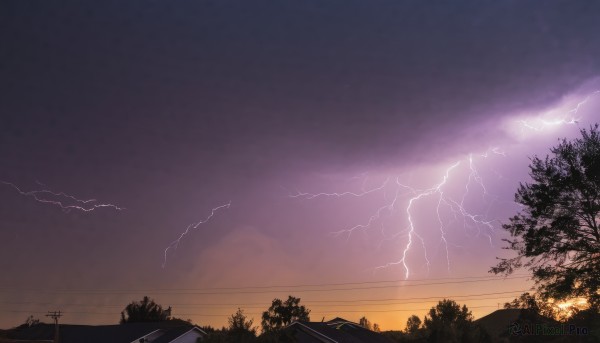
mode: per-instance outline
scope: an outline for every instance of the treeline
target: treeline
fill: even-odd
[[[261,330],[259,335],[259,327],[255,326],[254,319],[249,319],[240,308],[228,318],[228,325],[219,329],[208,326],[201,327],[208,335],[202,342],[238,342],[242,343],[251,342],[279,342],[294,341],[284,329],[294,321],[310,321],[310,310],[300,304],[300,298],[289,296],[287,300],[274,299],[270,307],[261,315]],[[171,317],[171,307],[164,309],[148,297],[144,297],[142,301],[129,303],[121,314],[121,324],[140,322],[175,321],[184,321],[190,323],[192,321]]]
[[[372,323],[364,316],[360,319],[358,324],[366,329],[378,332],[395,342],[489,342],[490,338],[484,329],[474,324],[472,314],[465,305],[461,306],[452,300],[444,299],[429,310],[422,320],[414,314],[407,320],[405,331],[391,331],[381,332],[380,326],[376,323]],[[260,332],[253,319],[248,318],[241,307],[228,318],[228,325],[219,329],[208,326],[200,327],[209,334],[202,342],[218,343],[238,342],[242,343],[257,342],[295,342],[292,332],[284,329],[294,321],[310,321],[310,310],[299,303],[301,299],[290,295],[287,300],[274,299],[270,307],[261,314]],[[121,315],[121,323],[162,321],[171,320],[182,320],[171,317],[171,308],[164,309],[148,297],[144,297],[142,301],[129,303]]]
[[[377,323],[371,323],[364,315],[359,321],[359,325],[369,330],[380,332],[391,340],[398,342],[490,342],[490,337],[483,329],[474,323],[472,314],[465,305],[461,306],[452,300],[444,299],[429,310],[422,320],[414,314],[408,319],[405,331],[391,331],[383,332]],[[259,327],[255,325],[254,319],[248,318],[241,307],[228,318],[228,325],[219,329],[208,326],[200,327],[209,334],[202,342],[218,343],[238,342],[242,343],[257,342],[295,342],[292,332],[284,329],[294,321],[310,321],[310,310],[299,303],[301,299],[290,295],[287,300],[274,299],[270,307],[262,313],[259,334]],[[147,297],[143,297],[143,301],[130,303],[121,314],[121,323],[175,320],[181,320],[171,317],[171,307],[165,310]]]

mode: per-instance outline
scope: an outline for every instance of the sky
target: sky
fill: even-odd
[[[274,297],[299,296],[310,310],[313,321],[339,316],[356,321],[363,315],[386,330],[403,328],[409,314],[421,315],[443,297],[453,298],[481,317],[532,286],[525,270],[505,279],[488,273],[498,257],[511,256],[503,248],[503,224],[520,209],[512,200],[519,182],[527,182],[529,156],[546,156],[559,139],[578,137],[579,130],[600,121],[600,39],[599,2],[469,1],[437,2],[353,1],[264,1],[105,1],[101,3],[5,1],[0,4],[0,178],[0,328],[22,324],[30,313],[43,319],[46,311],[63,310],[62,323],[113,324],[126,304],[148,295],[180,317],[202,325],[222,326],[239,306],[258,323]]]

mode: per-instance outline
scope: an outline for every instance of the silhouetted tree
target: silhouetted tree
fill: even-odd
[[[471,313],[465,305],[461,306],[452,300],[446,299],[439,301],[436,306],[431,308],[425,317],[423,322],[423,326],[428,337],[428,342],[444,342],[448,343],[455,342],[483,342],[487,338],[484,334],[481,328],[477,327],[473,322],[473,317]]]
[[[546,301],[533,294],[527,292],[522,294],[517,298],[510,302],[505,303],[504,306],[505,309],[524,309],[529,310],[536,313],[549,318],[557,318],[557,314],[555,309]]]
[[[205,332],[209,334],[213,332],[217,331],[215,328],[209,325],[204,325],[206,326],[200,326],[200,330],[201,329]]]
[[[30,327],[40,324],[40,320],[36,318],[32,315],[31,315],[27,317],[24,323],[16,327],[16,328],[21,329],[29,328]]]
[[[378,323],[373,323],[373,327],[372,331],[380,333],[378,332],[381,332],[381,329]]]
[[[359,325],[369,330],[377,332],[381,332],[381,330],[378,323],[371,323],[364,315],[363,317],[359,319]]]
[[[205,330],[203,331],[207,332],[207,336],[200,338],[198,338],[198,342],[207,343],[229,343],[228,333],[227,329],[224,327],[221,329],[217,330],[213,328],[210,328],[209,331]]]
[[[272,304],[267,311],[263,312],[261,324],[263,332],[279,331],[280,330],[294,321],[310,321],[309,315],[310,311],[303,306],[299,306],[300,298],[296,298],[290,295],[287,300],[283,301],[277,298],[272,301]]]
[[[165,321],[171,319],[171,307],[165,310],[163,309],[161,305],[156,304],[153,300],[146,296],[140,301],[134,301],[126,306],[124,310],[121,313],[121,324],[137,322],[156,322]]]
[[[419,317],[415,315],[411,315],[408,319],[406,325],[405,332],[410,335],[414,335],[418,332],[420,328],[422,323],[420,318]]]
[[[220,329],[216,329],[209,326],[205,329],[203,326],[202,330],[208,334],[204,337],[199,337],[197,342],[208,343],[227,343],[231,342],[229,338],[229,331],[224,326]]]
[[[228,319],[229,325],[227,334],[229,342],[253,342],[256,338],[256,333],[257,329],[251,326],[254,324],[252,319],[248,320],[241,309],[238,308],[235,314],[231,315]]]
[[[504,240],[510,244],[505,248],[517,252],[517,257],[502,260],[490,271],[497,274],[509,274],[520,268],[528,268],[537,284],[540,296],[545,299],[565,299],[575,297],[586,297],[592,308],[600,310],[600,134],[597,124],[588,130],[581,129],[581,137],[569,142],[565,138],[555,147],[551,149],[552,155],[543,159],[532,157],[530,167],[531,183],[521,184],[515,196],[515,201],[523,206],[522,210],[502,227],[511,234],[511,239]]]
[[[369,330],[372,330],[372,326],[370,321],[364,316],[363,317],[359,319],[359,325]]]

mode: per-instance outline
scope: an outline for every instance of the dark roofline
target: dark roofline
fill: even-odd
[[[161,329],[157,329],[152,331],[148,333],[147,333],[142,336],[138,338],[134,339],[134,342],[138,342],[142,339],[143,339],[148,336],[154,333],[163,330]]]
[[[350,323],[354,324],[359,325],[359,324],[348,320],[340,317],[337,317],[330,320],[325,322],[325,323],[329,324],[342,323]]]
[[[288,325],[288,328],[292,326],[293,325],[299,325],[315,333],[320,336],[321,336],[330,341],[334,343],[338,343],[339,342],[309,327],[298,321],[295,321]]]
[[[191,331],[193,330],[197,330],[201,332],[202,334],[207,335],[207,333],[201,329],[201,328],[196,325],[195,325],[191,327],[189,327],[191,328],[180,335],[174,338],[173,341],[176,340],[181,337],[185,335]]]
[[[511,308],[507,309],[506,308],[502,309],[498,309],[484,316],[473,321],[478,322],[485,319],[492,318],[502,313],[514,313],[520,316],[524,314],[529,314],[533,315],[539,319],[546,320],[552,322],[558,322],[556,319],[543,315],[531,309],[519,308]]]

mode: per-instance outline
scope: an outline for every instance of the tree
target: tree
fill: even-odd
[[[415,315],[411,315],[408,319],[406,324],[406,328],[405,331],[407,334],[414,335],[418,332],[421,326],[421,319],[417,316]]]
[[[252,319],[248,320],[241,309],[239,307],[235,314],[231,315],[228,319],[229,325],[227,335],[228,341],[233,342],[251,342],[255,340],[256,336],[256,328],[251,326],[254,324]]]
[[[32,315],[31,315],[27,317],[24,323],[16,327],[19,329],[23,329],[27,328],[40,324],[40,320],[36,318]]]
[[[227,328],[223,327],[220,329],[216,329],[210,326],[205,326],[200,328],[208,334],[204,337],[198,339],[198,343],[202,342],[203,343],[229,343],[228,331]]]
[[[204,325],[206,326],[200,326],[200,329],[208,334],[212,333],[218,330],[215,329],[215,328],[209,325]]]
[[[369,330],[372,330],[372,326],[370,321],[364,316],[363,317],[359,319],[359,325]]]
[[[296,298],[290,295],[287,300],[283,301],[277,298],[272,301],[272,304],[267,311],[263,312],[261,324],[264,332],[278,331],[289,324],[294,321],[310,321],[309,315],[310,311],[303,306],[299,306],[300,298]]]
[[[121,313],[121,324],[137,322],[157,322],[169,320],[171,319],[171,307],[165,310],[163,309],[161,305],[156,304],[153,300],[146,296],[140,301],[134,301],[127,305]]]
[[[473,323],[473,317],[471,313],[465,305],[461,306],[454,301],[447,299],[442,299],[436,306],[431,308],[424,319],[423,326],[428,337],[428,342],[481,342],[485,341],[489,338],[482,329],[477,326]]]
[[[378,332],[381,332],[381,329],[378,323],[373,323],[373,327],[372,331],[380,333]]]
[[[529,310],[543,316],[550,318],[557,318],[558,314],[555,308],[551,304],[544,300],[533,294],[527,292],[522,294],[517,298],[510,302],[505,303],[504,306],[505,309],[524,309]]]
[[[379,324],[375,323],[371,323],[364,315],[363,317],[359,319],[359,325],[369,330],[376,332],[380,332],[381,330]]]
[[[505,239],[508,245],[505,249],[516,251],[516,257],[501,260],[490,272],[509,275],[516,269],[525,268],[530,270],[538,288],[538,292],[542,298],[562,300],[575,297],[585,297],[592,308],[600,310],[600,136],[598,123],[589,130],[581,129],[581,137],[571,141],[564,139],[555,147],[551,149],[552,155],[543,159],[532,157],[530,167],[531,183],[521,183],[515,196],[515,201],[523,206],[522,210],[502,227],[510,233],[511,239]]]

